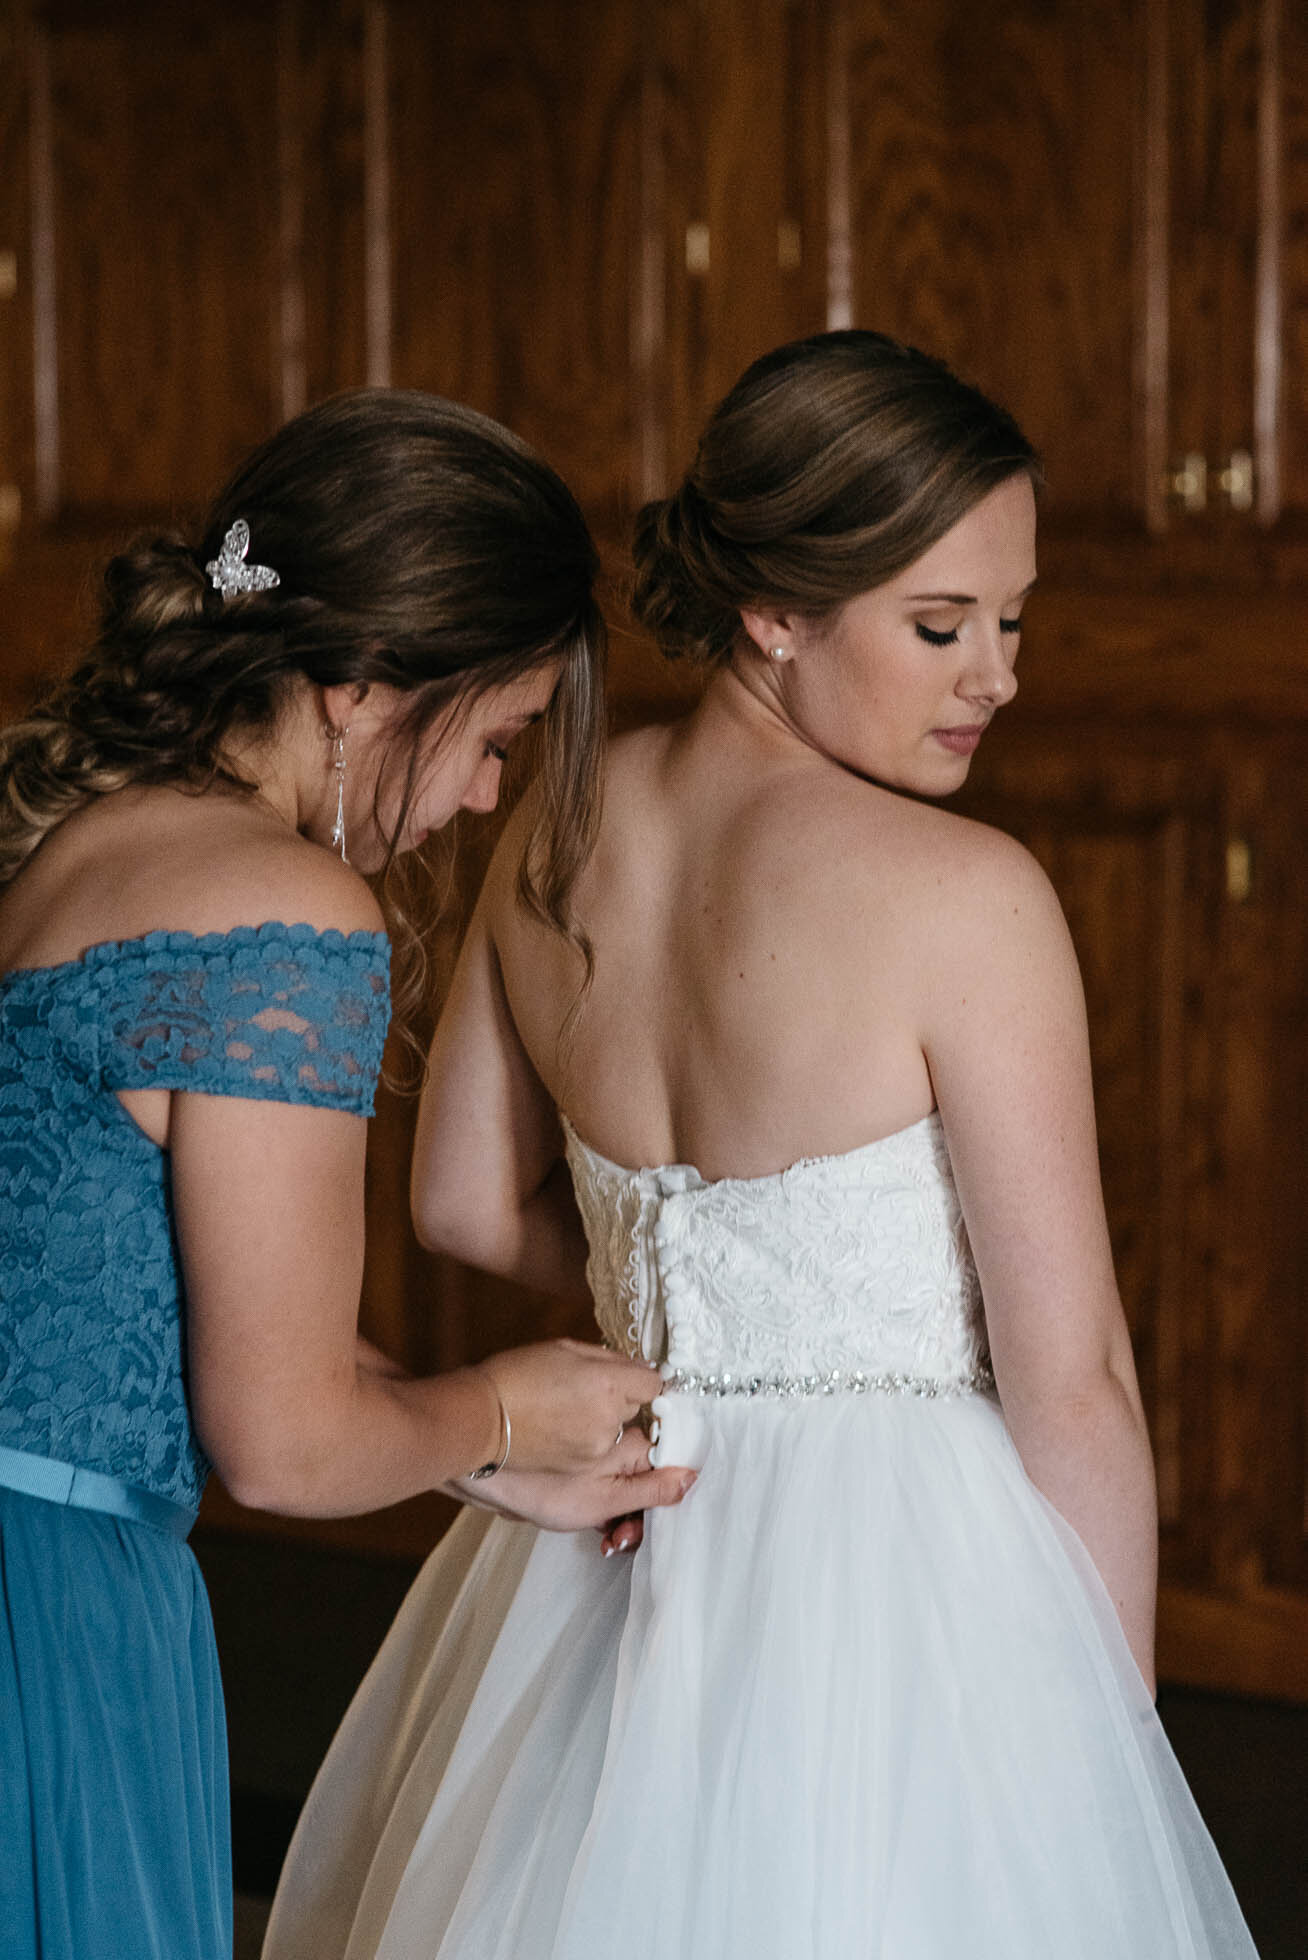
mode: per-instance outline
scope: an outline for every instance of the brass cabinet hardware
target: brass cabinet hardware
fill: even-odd
[[[1165,486],[1170,499],[1187,512],[1196,513],[1205,510],[1207,502],[1208,467],[1204,454],[1197,452],[1187,452],[1165,478]]]
[[[1217,478],[1219,490],[1232,510],[1243,512],[1252,508],[1254,501],[1254,470],[1252,453],[1246,449],[1237,449],[1232,452],[1225,467],[1220,471]]]

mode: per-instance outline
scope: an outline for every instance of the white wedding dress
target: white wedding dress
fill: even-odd
[[[658,1459],[702,1467],[683,1505],[651,1515],[636,1557],[603,1559],[596,1533],[558,1536],[468,1510],[425,1566],[333,1744],[299,1825],[273,1913],[264,1960],[962,1960],[1229,1960],[1255,1950],[1096,1572],[1078,1539],[1026,1478],[991,1385],[981,1303],[938,1116],[849,1154],[803,1161],[778,1175],[707,1183],[689,1166],[628,1172],[567,1133],[600,1327],[609,1343],[665,1364]]]

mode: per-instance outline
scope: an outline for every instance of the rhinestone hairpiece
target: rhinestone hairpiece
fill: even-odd
[[[218,558],[207,563],[205,569],[213,585],[225,600],[238,593],[269,590],[280,585],[279,573],[266,565],[245,563],[250,543],[249,527],[245,519],[237,519],[226,532]]]

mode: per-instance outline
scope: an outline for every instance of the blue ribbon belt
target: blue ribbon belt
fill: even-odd
[[[0,1445],[0,1486],[61,1505],[98,1511],[152,1526],[185,1541],[197,1516],[193,1509],[102,1473]]]

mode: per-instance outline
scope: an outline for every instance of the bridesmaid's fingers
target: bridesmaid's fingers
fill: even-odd
[[[633,1553],[643,1540],[643,1517],[639,1514],[612,1522],[606,1529],[602,1541],[602,1550],[605,1558],[617,1553]]]
[[[603,1529],[602,1549],[606,1557],[617,1551],[633,1552],[643,1540],[643,1513],[646,1509],[675,1505],[681,1501],[696,1481],[698,1472],[685,1468],[664,1467],[657,1469],[646,1468],[625,1478],[623,1494],[639,1504],[641,1508],[612,1521]]]
[[[646,1468],[626,1480],[623,1491],[624,1500],[640,1510],[675,1505],[681,1501],[696,1481],[698,1472],[687,1468],[663,1466],[656,1469]]]
[[[637,1426],[631,1425],[625,1429],[621,1442],[615,1448],[611,1465],[604,1465],[605,1474],[627,1477],[634,1477],[650,1471],[650,1442],[644,1431]]]

